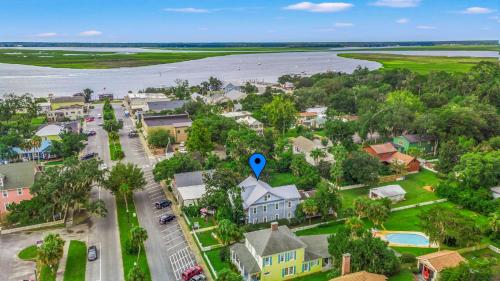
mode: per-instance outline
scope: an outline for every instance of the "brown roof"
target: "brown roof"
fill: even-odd
[[[454,251],[446,250],[441,251],[417,257],[418,260],[427,262],[437,271],[439,272],[445,268],[450,267],[454,267],[458,266],[461,262],[466,261],[458,252]]]
[[[300,117],[304,117],[317,116],[317,112],[300,112],[299,115]]]
[[[370,145],[369,147],[378,154],[391,153],[392,153],[397,151],[393,144],[388,142],[389,143]]]
[[[393,154],[392,155],[391,161],[396,161],[405,163],[407,165],[412,162],[415,158],[409,155],[398,152],[397,152]]]
[[[349,274],[332,279],[329,281],[387,281],[387,276],[371,273],[365,271],[362,271],[350,274]]]

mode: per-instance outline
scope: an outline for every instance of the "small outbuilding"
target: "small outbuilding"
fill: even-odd
[[[498,187],[494,187],[490,188],[491,193],[494,199],[500,198],[500,186],[496,186]]]
[[[389,185],[385,186],[372,188],[369,191],[369,198],[372,199],[381,199],[386,198],[390,199],[393,203],[401,201],[405,199],[405,197],[406,191],[399,185]]]
[[[439,273],[443,270],[447,268],[452,268],[458,266],[462,262],[467,261],[458,252],[454,251],[446,250],[441,251],[417,257],[417,265],[419,273],[419,277],[424,280],[429,281],[434,281],[439,280]]]

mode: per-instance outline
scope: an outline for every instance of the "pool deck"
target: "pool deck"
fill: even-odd
[[[420,235],[424,237],[429,240],[428,236],[421,232],[415,231],[401,231],[379,230],[375,230],[373,231],[372,232],[374,237],[377,237],[385,241],[389,242],[389,246],[402,247],[424,248],[438,248],[438,245],[435,243],[431,243],[430,242],[428,246],[426,246],[411,244],[394,243],[389,241],[386,237],[386,235],[391,234],[413,234]]]

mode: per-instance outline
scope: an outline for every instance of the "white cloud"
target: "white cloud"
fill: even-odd
[[[419,25],[418,24],[417,29],[421,29],[428,30],[435,29],[435,28],[434,26],[426,25]]]
[[[396,23],[401,24],[405,24],[409,22],[409,19],[405,18],[401,18],[397,20]]]
[[[348,9],[354,6],[354,5],[350,3],[338,2],[329,2],[319,3],[305,2],[301,2],[299,3],[287,6],[283,9],[290,10],[295,10],[312,12],[325,13],[330,13],[343,11]]]
[[[93,30],[86,30],[88,31],[83,31],[79,33],[80,36],[84,36],[89,37],[94,36],[98,36],[102,35],[102,32],[101,31]]]
[[[488,14],[494,12],[494,10],[488,8],[480,7],[469,7],[461,12],[461,13],[466,14]]]
[[[336,27],[351,27],[355,25],[353,23],[343,22],[337,22],[333,25]]]
[[[415,7],[419,5],[421,1],[422,0],[379,0],[373,3],[372,4],[372,5],[377,6],[389,7],[398,8],[404,8]]]
[[[57,37],[58,35],[57,33],[53,32],[43,32],[45,33],[40,33],[36,35],[36,37],[47,38],[53,37]]]
[[[206,9],[187,7],[185,8],[165,8],[164,11],[169,12],[186,13],[207,13],[210,11]]]

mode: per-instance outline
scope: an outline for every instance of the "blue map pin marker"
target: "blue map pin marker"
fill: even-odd
[[[266,159],[263,154],[257,153],[252,154],[249,159],[249,164],[257,180],[259,179],[260,175],[264,168],[266,164]]]

